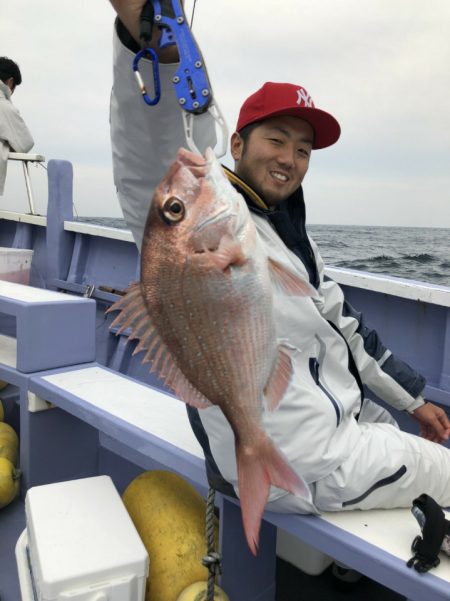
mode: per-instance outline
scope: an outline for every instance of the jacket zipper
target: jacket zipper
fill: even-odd
[[[311,375],[315,383],[331,402],[333,406],[336,413],[337,423],[336,425],[339,426],[342,418],[342,413],[340,404],[334,397],[324,386],[320,381],[319,370],[320,365],[316,358],[310,358],[309,363],[309,367]]]

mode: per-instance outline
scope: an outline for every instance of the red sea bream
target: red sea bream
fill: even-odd
[[[207,151],[205,158],[182,149],[155,192],[147,220],[141,254],[141,277],[110,310],[121,310],[113,325],[120,325],[120,332],[131,326],[131,337],[140,339],[135,352],[145,351],[144,361],[151,361],[151,371],[158,373],[181,400],[199,409],[219,405],[234,432],[240,502],[246,539],[252,552],[256,553],[261,518],[271,485],[310,499],[310,491],[300,475],[295,473],[264,431],[261,418],[264,402],[271,411],[277,407],[290,381],[291,363],[288,349],[277,342],[272,311],[272,285],[278,285],[293,294],[311,295],[309,285],[273,261],[269,261],[259,242],[255,227],[245,202],[229,182],[211,151]]]

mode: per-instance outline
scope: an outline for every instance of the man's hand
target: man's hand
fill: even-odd
[[[444,410],[428,402],[426,403],[412,412],[412,417],[420,423],[420,436],[431,441],[441,443],[447,441],[450,436],[450,422]]]
[[[128,31],[138,43],[140,42],[139,37],[139,25],[140,15],[143,7],[147,0],[109,0],[116,11],[120,19]]]
[[[138,44],[140,44],[140,17],[143,7],[146,3],[146,0],[110,0],[111,4],[117,13],[120,20],[128,31]],[[177,47],[175,45],[167,47],[163,50],[159,49],[158,44],[161,34],[160,29],[154,25],[152,33],[152,40],[149,46],[157,52],[160,61],[164,63],[178,62],[179,58]],[[168,0],[161,0],[162,4]],[[181,0],[182,7],[185,0]]]

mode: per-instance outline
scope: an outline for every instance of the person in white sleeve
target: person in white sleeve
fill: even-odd
[[[10,151],[21,153],[26,153],[33,147],[34,143],[33,139],[24,121],[19,112],[12,102],[11,97],[17,86],[22,83],[21,73],[18,65],[12,60],[6,57],[0,57],[0,195],[3,195],[7,170],[7,162]]]
[[[425,491],[442,505],[450,505],[450,451],[439,443],[449,440],[450,423],[443,409],[423,400],[424,378],[385,347],[376,333],[364,324],[361,314],[347,303],[340,287],[324,275],[324,265],[316,245],[306,232],[302,184],[313,151],[333,145],[340,136],[340,126],[332,115],[316,107],[305,86],[288,83],[267,82],[243,103],[231,143],[234,171],[224,168],[229,180],[245,198],[268,255],[306,279],[317,289],[317,297],[299,299],[274,290],[274,309],[278,337],[293,347],[293,378],[276,412],[263,411],[263,421],[266,431],[297,472],[309,483],[314,501],[311,505],[284,490],[271,488],[267,509],[289,512],[312,512],[411,506],[413,499]],[[145,222],[154,189],[174,159],[178,148],[186,145],[181,112],[171,84],[177,63],[176,49],[167,49],[161,65],[161,102],[154,107],[145,106],[137,90],[130,63],[140,46],[137,42],[138,18],[143,2],[112,1],[118,13],[114,36],[114,81],[111,99],[111,133],[115,181],[124,216],[140,248]],[[225,493],[238,495],[233,433],[219,407],[215,406],[201,411],[188,407],[191,424],[204,450],[210,484]],[[401,431],[389,413],[365,397],[367,388],[394,408],[410,413],[420,424],[422,437]],[[196,124],[196,142],[200,151],[215,144],[213,120],[205,113]],[[152,85],[152,62],[142,60],[141,73],[150,90]]]

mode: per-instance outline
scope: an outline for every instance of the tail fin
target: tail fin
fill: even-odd
[[[308,486],[304,480],[291,468],[286,460],[267,435],[264,432],[259,441],[251,447],[236,442],[236,450],[240,504],[245,536],[251,552],[256,555],[259,539],[259,533],[261,520],[268,497],[271,485],[281,488],[297,496],[311,500],[311,494]]]

